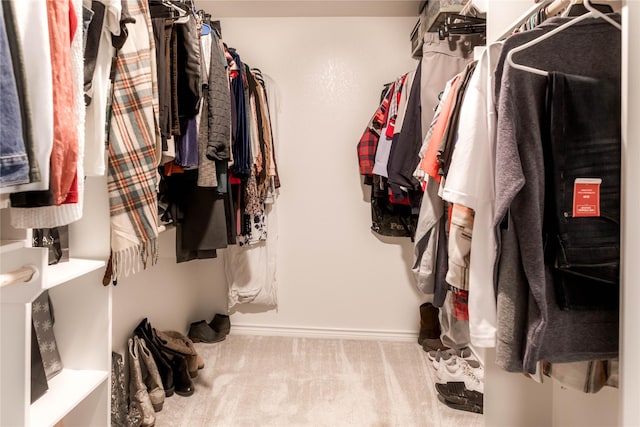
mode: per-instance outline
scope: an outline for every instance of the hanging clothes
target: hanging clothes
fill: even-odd
[[[112,36],[120,36],[121,26],[122,0],[94,0],[91,7],[99,15],[94,17],[96,24],[91,23],[90,29],[99,22],[99,18],[102,14],[102,23],[100,27],[99,40],[95,60],[95,67],[90,78],[90,86],[86,89],[86,94],[90,101],[86,108],[86,125],[84,130],[86,143],[84,161],[85,175],[90,176],[104,176],[106,172],[106,134],[107,108],[109,96],[110,81],[109,77],[112,71],[112,59],[115,53],[115,49],[112,43]]]
[[[496,138],[496,108],[494,96],[494,71],[502,46],[502,42],[489,45],[479,59],[476,69],[469,83],[461,109],[456,146],[452,156],[451,164],[442,195],[447,202],[461,205],[473,210],[473,236],[469,250],[471,254],[468,271],[470,340],[473,345],[479,347],[494,347],[496,342],[496,295],[494,289],[494,269],[497,253],[497,243],[492,228],[495,196],[494,181],[494,158]]]
[[[73,82],[71,62],[71,48],[72,32],[75,32],[75,25],[69,21],[70,10],[70,2],[48,0],[50,44],[53,66],[54,140],[51,157],[51,187],[53,204],[59,205],[63,203],[67,197],[73,182],[77,176],[78,140],[77,124],[74,113]]]
[[[225,253],[225,272],[228,284],[228,310],[242,304],[253,304],[271,308],[277,308],[276,254],[278,234],[277,223],[277,206],[273,204],[266,208],[266,219],[269,223],[269,238],[255,244],[242,246],[238,245],[230,246]]]
[[[224,252],[225,272],[228,284],[228,310],[242,304],[253,304],[271,308],[277,308],[276,256],[278,232],[276,199],[279,182],[276,160],[276,151],[274,121],[277,116],[278,101],[277,92],[274,87],[264,84],[268,80],[262,73],[247,66],[245,70],[249,89],[249,103],[250,109],[248,116],[252,151],[256,157],[252,157],[251,175],[247,178],[236,182],[232,187],[235,211],[242,222],[238,230],[238,245],[231,246]]]
[[[39,162],[36,151],[36,146],[37,142],[34,138],[31,100],[28,94],[28,78],[25,66],[24,51],[23,53],[22,42],[19,38],[17,18],[13,2],[3,2],[2,5],[8,41],[16,87],[19,102],[20,114],[19,120],[14,123],[22,126],[22,135],[29,166],[29,171],[28,178],[30,183],[36,183],[42,180]]]
[[[543,243],[544,206],[545,188],[543,143],[548,123],[545,110],[547,95],[547,78],[506,65],[499,71],[501,79],[498,96],[498,116],[496,158],[496,209],[493,226],[500,231],[500,260],[497,271],[498,319],[497,364],[509,371],[534,372],[537,361],[568,362],[589,359],[616,358],[618,350],[618,309],[573,311],[561,310],[555,298],[553,272],[545,262]],[[595,19],[586,19],[553,36],[553,56],[548,53],[549,44],[540,43],[518,54],[518,61],[544,69],[598,79],[619,80],[621,55],[620,32],[608,23]],[[528,33],[516,34],[505,41],[501,61],[511,49],[566,22],[566,18],[553,18]]]
[[[3,2],[3,6],[11,5],[16,21],[16,29],[15,34],[20,45],[24,62],[26,93],[29,103],[32,124],[37,122],[38,126],[32,126],[35,154],[40,172],[40,181],[12,187],[10,192],[45,190],[49,189],[50,165],[50,158],[53,141],[53,99],[52,76],[46,2],[30,2],[17,4],[17,0],[13,0],[10,2]]]
[[[221,42],[216,33],[211,31],[210,36],[212,38],[208,85],[207,86],[209,102],[207,112],[207,122],[209,129],[208,133],[209,137],[206,148],[206,157],[211,160],[225,161],[230,159],[231,129],[231,97],[228,73],[227,69],[228,65],[224,53],[221,48]]]
[[[218,187],[215,161],[207,158],[206,152],[209,136],[209,122],[208,118],[210,105],[208,89],[210,84],[209,77],[211,62],[213,38],[211,31],[206,34],[202,34],[200,39],[201,47],[201,68],[202,90],[203,96],[198,115],[196,117],[198,129],[198,186],[205,187]],[[225,71],[223,78],[223,82],[227,80]]]
[[[2,169],[0,176],[0,184],[4,186],[27,183],[29,182],[29,163],[22,130],[22,121],[20,111],[20,104],[14,71],[13,62],[6,30],[4,6],[0,11],[0,91],[6,99],[2,104],[0,115],[0,140],[2,152],[0,159],[0,165]]]
[[[83,32],[76,30],[72,35],[72,39],[69,59],[71,70],[71,79],[73,87],[73,114],[67,118],[67,123],[72,123],[76,126],[77,144],[76,172],[64,203],[59,205],[32,207],[11,207],[10,212],[12,226],[18,228],[50,228],[69,224],[80,219],[83,213],[84,189],[84,179],[77,179],[84,176],[83,164],[85,141],[84,133],[85,127],[85,106],[83,90],[84,82],[84,73],[83,58],[84,54],[83,39]],[[11,194],[13,205],[19,206],[20,197],[25,195],[25,200],[47,200],[49,191]],[[73,21],[78,23],[82,22],[82,0],[75,0],[71,3],[69,11],[73,14]],[[33,25],[31,21],[33,17],[29,16],[29,26]],[[42,63],[38,59],[38,67],[43,67]],[[42,128],[36,132],[43,132]],[[45,119],[42,123],[47,123]]]
[[[232,142],[233,172],[235,176],[249,176],[251,167],[251,148],[247,107],[248,97],[245,93],[246,77],[244,73],[244,66],[239,55],[233,49],[229,49],[229,53],[233,61],[234,66],[231,66],[231,90],[235,109],[232,113],[232,120],[234,119],[232,131]]]
[[[176,259],[178,263],[197,259],[216,258],[218,249],[226,248],[228,244],[227,227],[227,214],[224,196],[219,195],[215,188],[201,187],[197,185],[198,170],[186,170],[182,173],[177,173],[165,178],[169,188],[169,196],[174,207],[173,216],[176,223]]]

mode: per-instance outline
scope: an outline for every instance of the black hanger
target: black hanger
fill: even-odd
[[[474,34],[485,33],[486,31],[486,19],[472,16],[461,15],[454,13],[446,13],[444,21],[440,26],[438,30],[439,37],[442,41],[450,35]]]

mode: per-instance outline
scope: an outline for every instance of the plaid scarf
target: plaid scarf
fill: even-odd
[[[119,278],[145,269],[150,256],[152,265],[157,261],[157,171],[157,149],[159,140],[156,69],[153,36],[148,6],[146,0],[129,0],[128,5],[129,13],[136,23],[128,25],[129,34],[126,41],[118,53],[114,72],[112,109],[110,123],[109,146],[108,186],[111,220],[111,277],[114,282]]]

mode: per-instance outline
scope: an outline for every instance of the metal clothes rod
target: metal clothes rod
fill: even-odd
[[[542,2],[536,3],[529,9],[508,28],[505,30],[497,40],[503,40],[512,35],[514,31],[521,27],[521,25],[528,21],[533,15],[537,13],[543,8],[545,8],[553,3],[566,1],[568,0],[542,0]]]
[[[31,280],[38,271],[34,268],[29,266],[25,266],[8,273],[0,274],[0,288],[11,285],[19,283],[27,282]]]

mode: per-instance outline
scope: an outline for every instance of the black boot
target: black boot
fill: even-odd
[[[148,349],[151,353],[156,364],[160,375],[165,393],[165,397],[169,397],[173,395],[175,388],[173,370],[169,360],[161,351],[157,341],[157,337],[153,334],[153,330],[147,319],[145,317],[134,330],[134,334],[140,338],[144,339]]]
[[[441,333],[440,325],[438,316],[439,312],[439,309],[435,307],[430,303],[425,303],[420,306],[420,328],[418,342],[423,348],[425,351],[438,350],[443,350],[447,348],[440,339]]]
[[[229,334],[231,325],[230,323],[230,319],[228,315],[219,314],[215,314],[214,318],[212,320],[209,324],[209,327],[217,332],[227,335]]]
[[[186,359],[183,356],[173,355],[172,365],[175,383],[175,393],[181,396],[191,396],[194,392],[195,388],[190,376],[188,370]]]
[[[214,343],[222,341],[226,338],[226,334],[221,331],[217,331],[212,328],[203,320],[191,324],[188,334],[188,338],[192,340],[195,343]]]

